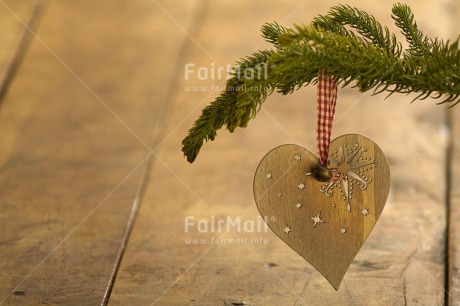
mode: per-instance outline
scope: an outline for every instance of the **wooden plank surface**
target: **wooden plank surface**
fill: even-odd
[[[17,19],[22,19],[26,25],[34,30],[38,25],[45,6],[44,1],[10,0],[0,1],[0,29],[2,29],[0,36],[0,99],[6,91],[9,82],[13,76],[19,62],[26,51],[30,42],[30,36],[24,24]]]
[[[451,145],[450,151],[448,155],[449,159],[449,164],[447,165],[448,177],[450,186],[448,190],[449,194],[449,223],[448,252],[448,297],[448,305],[458,305],[460,302],[460,227],[459,223],[460,217],[460,189],[458,183],[460,179],[460,108],[457,106],[451,110],[449,115],[451,131],[450,137]],[[457,2],[457,5],[453,6],[450,15],[453,21],[450,35],[451,39],[455,39],[459,36],[460,20],[460,6]]]
[[[450,138],[452,147],[450,152],[450,163],[447,167],[450,186],[449,191],[450,195],[449,204],[449,216],[448,269],[448,287],[449,296],[448,305],[458,305],[460,302],[460,227],[459,223],[460,217],[460,189],[458,183],[460,180],[460,109],[458,106],[451,110],[450,117],[451,133]],[[451,14],[454,22],[451,29],[451,38],[454,39],[459,35],[458,30],[460,26],[460,5],[458,4],[452,8]]]
[[[166,123],[168,118],[163,111],[168,83],[173,76],[174,67],[162,65],[163,61],[170,62],[177,58],[184,34],[171,26],[172,31],[162,27],[168,20],[150,1],[51,1],[37,34],[11,85],[0,109],[0,184],[1,188],[0,211],[0,305],[94,305],[101,304],[119,252],[125,237],[125,230],[149,154],[144,142],[151,142],[153,134],[158,135],[158,129],[152,130],[157,122]],[[9,8],[20,16],[16,4]],[[184,17],[189,12],[184,5]],[[161,66],[161,73],[153,73]]]
[[[140,305],[269,305],[440,305],[444,304],[446,211],[445,182],[445,156],[448,143],[445,110],[430,100],[409,104],[411,98],[401,96],[383,97],[358,94],[354,89],[341,89],[333,134],[360,133],[372,138],[387,154],[392,174],[390,198],[375,228],[348,271],[337,293],[324,278],[272,233],[263,229],[252,231],[239,230],[230,224],[239,218],[242,224],[259,224],[260,220],[252,195],[252,178],[259,161],[271,148],[286,143],[296,143],[315,150],[315,88],[310,87],[287,97],[276,95],[269,98],[255,121],[250,123],[248,128],[231,134],[221,130],[215,143],[207,144],[194,164],[190,165],[181,157],[180,142],[203,106],[218,94],[211,88],[221,85],[221,80],[201,80],[196,77],[177,83],[177,104],[167,129],[168,138],[161,145],[156,156],[157,161],[110,299],[110,305]],[[335,2],[272,1],[269,6],[264,1],[252,1],[244,4],[232,1],[216,1],[209,4],[202,29],[194,39],[198,44],[185,60],[197,67],[224,66],[264,45],[257,30],[265,22],[275,20],[286,25],[296,22],[307,22],[318,13],[325,13]],[[429,34],[445,37],[450,21],[446,14],[450,1],[425,3],[408,1],[415,13],[419,26]],[[353,1],[349,3],[373,13],[379,20],[391,26],[391,3]],[[220,220],[230,227],[228,233],[225,226],[221,232],[210,229]],[[189,85],[204,86],[197,91],[186,91]],[[165,11],[174,16],[173,7]]]
[[[453,129],[452,130],[452,135],[453,145],[451,154],[450,177],[450,199],[449,240],[449,305],[457,305],[460,300],[460,227],[458,223],[460,219],[460,189],[457,183],[460,179],[460,110],[456,108],[452,110],[451,119]]]

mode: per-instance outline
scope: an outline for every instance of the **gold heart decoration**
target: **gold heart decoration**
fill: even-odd
[[[320,179],[321,166],[317,157],[306,148],[296,145],[282,145],[270,151],[261,161],[256,171],[254,181],[254,194],[257,207],[273,232],[290,247],[307,261],[323,275],[333,287],[337,290],[349,266],[369,235],[382,212],[388,196],[390,185],[390,172],[388,163],[381,149],[370,139],[361,135],[349,134],[338,137],[330,143],[328,168],[333,177],[325,182]]]

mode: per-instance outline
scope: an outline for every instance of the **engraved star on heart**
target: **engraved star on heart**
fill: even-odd
[[[302,146],[292,144],[279,146],[265,155],[257,168],[254,179],[254,198],[261,216],[272,216],[267,223],[270,228],[277,236],[321,273],[337,291],[348,268],[369,235],[383,210],[388,196],[390,185],[390,172],[387,160],[381,149],[369,138],[356,134],[347,134],[330,141],[331,132],[337,95],[337,82],[321,73],[318,78],[318,107],[317,140],[319,152],[319,158]]]

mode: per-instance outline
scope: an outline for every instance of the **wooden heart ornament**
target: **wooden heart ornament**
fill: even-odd
[[[323,183],[313,174],[321,167],[317,157],[306,148],[296,145],[282,145],[270,151],[261,161],[256,171],[254,181],[254,196],[259,211],[275,234],[319,271],[337,291],[350,264],[369,235],[384,208],[390,188],[390,173],[388,163],[381,149],[370,139],[361,135],[349,134],[338,137],[332,141],[329,148],[329,168],[333,178]]]

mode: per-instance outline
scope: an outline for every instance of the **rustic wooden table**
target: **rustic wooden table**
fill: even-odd
[[[240,1],[118,0],[90,1],[0,0],[0,305],[302,305],[458,305],[460,301],[460,187],[460,107],[449,110],[431,100],[409,103],[413,97],[360,94],[352,87],[340,90],[333,136],[357,132],[373,138],[387,154],[392,173],[391,195],[380,220],[351,266],[337,293],[324,278],[269,231],[203,231],[197,226],[228,219],[251,223],[260,222],[252,194],[252,178],[259,161],[271,148],[288,142],[315,148],[315,88],[311,86],[289,96],[272,95],[249,127],[231,133],[221,130],[215,143],[207,144],[193,166],[187,163],[180,152],[181,141],[201,109],[216,96],[224,80],[216,75],[203,80],[197,74],[199,66],[215,72],[252,51],[268,46],[257,31],[263,23],[276,20],[285,25],[310,21],[316,14],[323,14],[337,1]],[[428,1],[409,0],[421,28],[429,35],[455,39],[459,29],[460,3],[454,0]],[[375,15],[377,19],[395,29],[391,19],[391,3],[382,1],[369,3],[355,0],[347,2]],[[186,64],[194,64],[195,72],[186,80],[183,71]],[[185,218],[195,223],[185,232]]]

